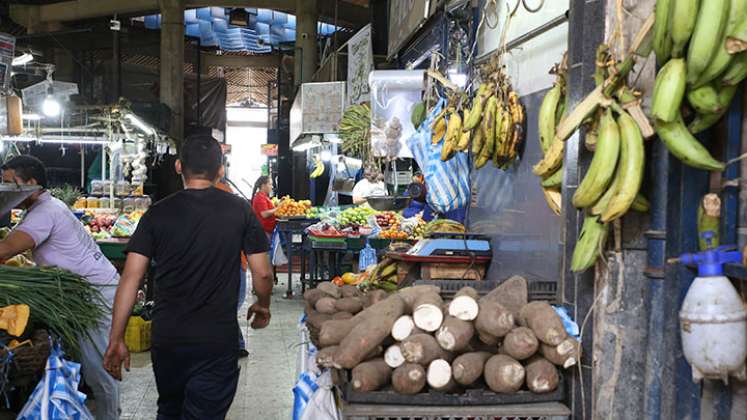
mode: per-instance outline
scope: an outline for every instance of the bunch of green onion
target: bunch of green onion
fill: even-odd
[[[0,265],[0,307],[16,304],[27,304],[30,308],[30,325],[42,326],[61,339],[66,352],[75,357],[80,354],[79,339],[90,338],[88,330],[97,326],[106,312],[106,304],[100,291],[83,278],[59,269],[23,268]]]

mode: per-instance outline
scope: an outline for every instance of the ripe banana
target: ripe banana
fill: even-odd
[[[543,187],[542,189],[547,203],[550,209],[557,215],[561,215],[562,203],[562,195],[558,189],[554,188],[549,188]]]
[[[571,269],[574,272],[583,272],[594,265],[598,257],[602,254],[605,247],[609,229],[607,224],[600,222],[599,217],[590,215],[586,215],[582,229],[572,256]]]
[[[693,137],[680,116],[680,117],[673,122],[669,123],[657,121],[655,125],[656,132],[670,152],[684,163],[695,168],[711,171],[723,171],[725,167],[723,163],[716,160],[712,157],[708,151],[698,140]]]
[[[432,144],[436,144],[439,143],[446,133],[447,125],[444,117],[440,115],[432,125]]]
[[[621,145],[619,167],[616,176],[621,179],[607,207],[601,217],[601,221],[605,223],[622,217],[629,209],[640,189],[644,172],[645,151],[643,139],[639,128],[636,122],[627,112],[623,112],[618,118],[618,124],[620,131]]]
[[[738,54],[733,58],[729,67],[725,72],[722,78],[721,83],[728,86],[736,86],[747,77],[747,51]]]
[[[451,142],[458,138],[458,136],[461,132],[462,126],[462,119],[458,111],[454,110],[449,116],[445,138],[447,142]]]
[[[495,121],[496,126],[494,132],[495,139],[494,142],[494,148],[492,156],[493,161],[496,167],[500,166],[503,151],[506,146],[506,135],[504,131],[507,127],[508,121],[507,123],[506,117],[508,117],[508,111],[500,104],[496,106]]]
[[[729,17],[724,32],[724,38],[719,44],[709,64],[694,84],[696,87],[701,86],[715,79],[727,69],[732,59],[732,55],[728,53],[725,44],[725,37],[733,34],[738,24],[744,22],[747,17],[747,0],[730,0]]]
[[[592,161],[581,183],[573,196],[573,205],[578,208],[585,208],[591,206],[603,195],[610,183],[614,174],[620,152],[620,130],[612,115],[612,111],[608,108],[601,118],[599,130],[599,135]]]
[[[536,175],[544,178],[550,175],[562,165],[564,152],[565,141],[555,138],[545,154],[544,159],[533,167],[533,173]]]
[[[310,175],[310,178],[313,179],[317,178],[323,174],[325,170],[325,166],[323,162],[318,158],[316,159],[315,160],[315,168]]]
[[[660,70],[656,77],[652,99],[651,108],[651,115],[657,119],[667,122],[671,122],[677,117],[685,91],[687,77],[686,62],[682,59],[670,59]]]
[[[656,54],[657,64],[661,66],[669,59],[672,51],[672,40],[669,29],[670,17],[670,12],[672,4],[677,2],[677,0],[657,0],[655,7],[655,20],[654,29],[653,48]]]
[[[476,128],[471,132],[475,133],[473,135],[472,145],[471,149],[473,156],[477,157],[480,153],[485,144],[485,139],[482,131],[480,128]]]
[[[723,48],[724,31],[729,18],[730,0],[703,0],[698,11],[696,25],[689,43],[687,59],[687,81],[691,84],[695,83],[710,63],[718,48]]]
[[[470,131],[464,131],[460,133],[459,132],[459,137],[456,148],[457,151],[466,151],[469,146],[470,141],[473,130],[468,130]]]
[[[697,88],[689,90],[687,94],[688,101],[698,113],[717,113],[721,111],[721,105],[719,99],[719,93],[712,84],[709,83]]]
[[[554,138],[556,125],[556,116],[563,94],[563,88],[561,84],[556,82],[550,90],[548,91],[543,99],[538,116],[538,129],[542,151],[546,152]]]
[[[690,39],[693,33],[698,15],[699,6],[700,0],[673,0],[670,6],[669,30],[673,42],[671,56],[677,58],[683,56],[684,47]]]
[[[525,121],[525,115],[523,106],[521,103],[518,95],[515,91],[511,90],[508,96],[508,103],[511,114],[512,121],[515,124],[523,125]]]
[[[484,106],[487,100],[486,94],[488,88],[488,84],[483,84],[478,88],[478,92],[472,102],[472,108],[465,115],[463,129],[465,131],[471,130],[478,126],[481,120]]]
[[[558,188],[562,186],[563,176],[563,167],[561,166],[560,168],[547,178],[542,181],[541,186],[547,188]]]
[[[545,95],[540,106],[539,115],[537,116],[538,124],[538,128],[540,139],[540,144],[543,153],[547,152],[547,149],[555,136],[555,132],[556,116],[560,102],[563,96],[563,86],[556,82],[552,87]]]
[[[481,122],[481,126],[479,129],[484,139],[484,144],[476,160],[475,167],[478,169],[482,168],[492,158],[495,145],[495,118],[497,103],[497,98],[494,96],[490,96],[486,105],[484,115]]]

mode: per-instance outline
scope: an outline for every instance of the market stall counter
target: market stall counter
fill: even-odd
[[[302,216],[295,217],[283,218],[278,220],[277,227],[278,232],[281,237],[281,242],[288,260],[287,266],[288,274],[288,282],[286,294],[286,298],[293,298],[292,282],[293,266],[293,259],[294,253],[298,253],[301,261],[300,270],[302,289],[305,289],[304,279],[306,278],[306,254],[304,251],[304,243],[307,236],[306,229],[310,226],[321,221],[315,218],[309,218]]]

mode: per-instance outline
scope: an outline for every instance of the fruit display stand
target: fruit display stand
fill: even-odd
[[[293,268],[293,255],[297,252],[300,256],[301,263],[300,270],[302,290],[305,290],[306,285],[305,281],[306,277],[306,259],[305,246],[307,235],[305,231],[310,226],[321,221],[318,219],[312,219],[304,217],[292,217],[294,218],[278,219],[277,228],[282,240],[284,250],[288,260],[288,283],[285,298],[293,298],[292,280]]]
[[[341,265],[345,257],[349,255],[354,256],[364,249],[366,244],[366,239],[361,237],[320,238],[310,235],[308,248],[311,258],[308,286],[313,287],[320,282],[324,281],[328,281],[335,277],[343,275],[343,271]]]

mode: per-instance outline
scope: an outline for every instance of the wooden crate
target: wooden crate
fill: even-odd
[[[485,278],[486,268],[485,264],[454,264],[432,263],[423,263],[421,266],[421,280],[481,280]]]

